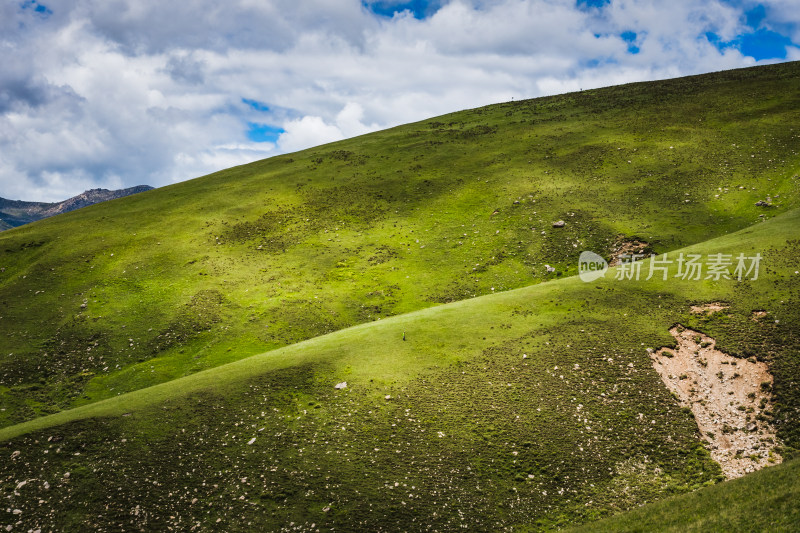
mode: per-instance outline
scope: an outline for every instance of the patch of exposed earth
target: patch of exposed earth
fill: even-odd
[[[716,349],[715,340],[697,331],[678,325],[669,330],[677,342],[677,349],[662,348],[650,354],[653,364],[668,389],[676,395],[682,405],[691,409],[712,457],[720,465],[727,479],[736,478],[782,460],[774,448],[779,445],[770,417],[773,407],[771,393],[773,380],[766,364],[753,358],[743,359],[730,356]]]
[[[608,266],[615,266],[624,261],[629,262],[633,256],[641,256],[642,259],[654,252],[649,243],[633,238],[627,238],[620,235],[611,247],[611,259]]]
[[[721,311],[728,309],[730,305],[720,302],[711,302],[706,304],[691,306],[691,312],[694,314],[709,315]]]

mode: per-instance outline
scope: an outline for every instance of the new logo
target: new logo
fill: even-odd
[[[590,251],[583,251],[579,258],[579,276],[582,281],[586,282],[590,282],[605,276],[605,274],[608,269],[608,263],[602,256]]]

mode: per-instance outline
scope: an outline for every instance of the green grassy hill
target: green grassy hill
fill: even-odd
[[[675,343],[667,330],[677,322],[711,334],[726,352],[770,361],[780,408],[774,415],[787,457],[798,444],[800,314],[797,309],[800,210],[794,210],[762,224],[685,250],[704,253],[763,253],[766,275],[750,281],[615,280],[614,273],[589,284],[573,277],[422,310],[340,331],[163,384],[1,430],[5,461],[0,475],[11,509],[19,509],[23,526],[33,528],[54,524],[66,529],[185,529],[199,522],[201,528],[278,530],[293,522],[300,530],[335,529],[376,531],[418,529],[454,530],[543,529],[586,521],[720,481],[720,471],[702,445],[693,418],[668,392],[651,366],[647,348]],[[690,313],[690,304],[721,300],[731,304],[728,310],[705,317]],[[753,309],[768,309],[771,320],[753,321]]]
[[[587,248],[608,255],[617,239],[642,239],[659,253],[732,232],[800,205],[799,64],[788,64],[569,94],[466,111],[240,167],[1,233],[0,240],[0,401],[0,426],[151,385],[357,324],[453,301],[520,287],[576,272],[578,254]],[[773,208],[755,207],[755,202],[771,197]],[[564,229],[551,227],[557,219],[566,221]]]
[[[800,520],[800,506],[796,505],[800,497],[800,462],[796,460],[789,463],[754,473],[744,478],[702,489],[694,493],[677,496],[607,519],[591,523],[571,531],[578,532],[604,531],[627,532],[698,532],[711,531],[750,532],[754,531],[789,532],[797,531]]]
[[[791,63],[661,82],[638,84],[471,110],[245,166],[35,223],[0,235],[0,363],[2,418],[0,481],[8,499],[7,523],[19,528],[205,530],[535,530],[581,523],[717,482],[722,473],[703,446],[694,419],[662,385],[646,349],[674,345],[668,329],[677,322],[711,335],[726,353],[767,361],[774,376],[774,420],[787,458],[800,446],[800,313],[796,308],[800,290],[800,186],[798,64]],[[762,269],[758,280],[614,280],[615,270],[591,284],[574,277],[581,250],[610,254],[622,242],[635,240],[659,253],[762,254]],[[690,313],[690,305],[714,301],[728,302],[726,311],[703,317]]]

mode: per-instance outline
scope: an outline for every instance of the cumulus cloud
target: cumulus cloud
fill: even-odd
[[[281,152],[291,152],[356,136],[380,129],[377,124],[365,125],[362,121],[364,113],[363,109],[358,103],[348,102],[336,116],[334,123],[328,124],[320,116],[305,116],[299,119],[291,120],[286,123],[284,127],[285,132],[278,138],[277,145]]]
[[[289,121],[285,127],[286,132],[278,139],[278,145],[282,151],[291,152],[312,146],[332,142],[344,138],[340,130],[334,125],[326,124],[321,117],[315,116],[306,116],[300,119]]]
[[[757,60],[742,53],[741,36],[761,30],[787,39],[785,59],[799,58],[800,16],[790,0],[729,0],[656,2],[641,0],[614,0],[605,3],[564,0],[457,0],[414,3],[414,10],[404,9],[408,2],[343,0],[239,0],[222,4],[209,0],[187,0],[178,3],[155,0],[29,0],[0,4],[0,160],[0,196],[39,200],[60,200],[92,187],[119,187],[145,183],[158,186],[195,177],[227,167],[461,109],[492,103],[628,82],[663,78],[758,64]],[[782,60],[780,40],[766,61]],[[274,132],[274,137],[253,135],[253,131]]]

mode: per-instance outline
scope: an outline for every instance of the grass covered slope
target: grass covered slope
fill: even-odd
[[[592,284],[573,277],[427,309],[363,325],[236,362],[166,384],[2,430],[0,478],[12,515],[4,522],[23,530],[47,526],[63,529],[83,529],[307,530],[538,530],[584,522],[719,481],[722,474],[701,443],[694,420],[666,390],[652,366],[647,348],[675,344],[667,330],[677,322],[711,335],[726,353],[767,361],[774,375],[775,419],[786,457],[799,447],[800,312],[794,304],[800,295],[799,209],[683,251],[692,253],[763,254],[758,280],[615,280],[613,270]],[[729,309],[706,317],[690,314],[690,304],[727,301]],[[753,310],[767,310],[769,320],[753,320]]]
[[[694,532],[716,531],[739,532],[766,531],[775,532],[795,532],[800,524],[800,506],[796,505],[800,498],[800,461],[796,460],[789,463],[757,472],[746,477],[699,490],[693,494],[677,496],[570,531],[585,532]]]
[[[209,176],[75,212],[0,234],[0,427],[169,380],[354,325],[457,300],[525,286],[575,272],[579,252],[587,248],[608,256],[617,239],[637,237],[660,253],[735,231],[800,205],[800,126],[799,63],[786,64],[603,89],[469,110],[223,171]],[[754,206],[770,196],[773,207]],[[555,220],[567,221],[564,228],[552,228]]]

